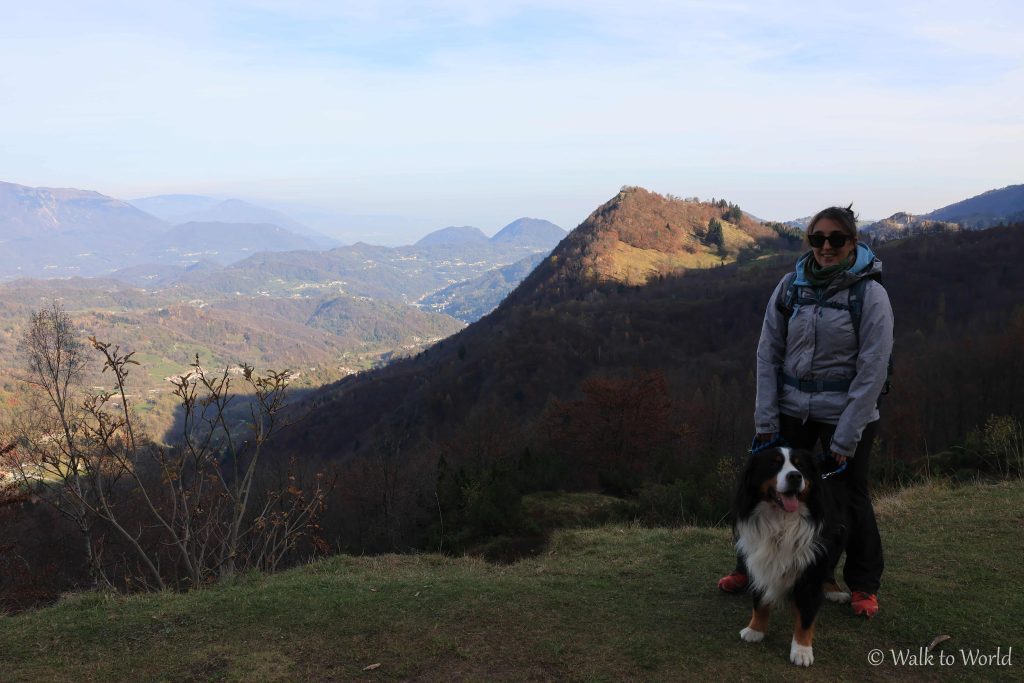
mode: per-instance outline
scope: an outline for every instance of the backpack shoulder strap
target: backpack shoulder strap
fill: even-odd
[[[863,308],[863,299],[867,284],[869,278],[863,278],[854,284],[848,291],[848,299],[847,303],[853,323],[854,328],[859,338],[859,331]]]
[[[785,320],[788,321],[792,314],[796,304],[798,286],[795,285],[796,275],[796,271],[790,271],[784,278],[782,288],[776,300],[776,307],[782,313]]]
[[[856,282],[848,291],[848,305],[853,322],[854,328],[859,338],[859,331],[863,308],[863,300],[869,280],[875,280],[881,285],[881,275],[878,274],[863,278]]]

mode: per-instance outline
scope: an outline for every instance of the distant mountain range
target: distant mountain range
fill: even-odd
[[[235,201],[221,202],[198,196],[179,196],[173,199],[155,197],[140,203],[145,206],[158,208],[163,215],[173,217],[173,209],[190,209],[193,218],[179,224],[151,214],[136,206],[95,192],[72,189],[35,188],[0,182],[0,254],[6,257],[0,264],[0,278],[27,276],[55,277],[108,275],[116,270],[145,263],[186,266],[204,258],[224,265],[261,250],[314,249],[321,247],[313,238],[302,236],[269,220],[297,225],[280,214]]]
[[[968,229],[978,229],[992,226],[1001,223],[1019,222],[1024,219],[1024,183],[990,191],[936,210],[922,216],[923,219],[938,221],[959,223]]]
[[[170,194],[142,198],[130,200],[130,204],[171,224],[177,224],[194,222],[209,223],[270,224],[308,238],[317,246],[327,248],[341,246],[339,241],[317,232],[279,211],[262,207],[237,199],[229,199],[223,200],[200,195]]]
[[[235,199],[224,200],[198,195],[161,195],[124,202],[95,192],[70,189],[35,188],[0,182],[0,257],[0,280],[21,277],[105,276],[119,271],[140,285],[143,277],[150,284],[196,276],[188,270],[199,261],[225,266],[260,252],[316,251],[339,244],[280,212]],[[476,228],[440,230],[422,239],[419,248],[457,250],[448,258],[496,267],[505,266],[535,251],[550,249],[566,233],[552,223],[522,218],[506,227],[492,241]],[[435,283],[438,288],[481,274],[478,268],[469,273]],[[469,252],[477,246],[485,251],[478,256]],[[417,290],[413,300],[427,292]]]
[[[448,227],[430,233],[415,243],[415,247],[427,247],[492,244],[492,245],[526,249],[549,250],[566,236],[565,230],[549,221],[525,217],[516,220],[506,226],[489,239],[479,228],[470,226]]]
[[[165,222],[124,202],[95,192],[66,188],[33,188],[0,181],[0,239],[5,243],[43,239],[49,241],[58,236],[83,236],[97,247],[102,246],[105,240],[138,239],[157,234],[166,229]]]

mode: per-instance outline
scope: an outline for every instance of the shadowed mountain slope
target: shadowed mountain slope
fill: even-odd
[[[982,228],[1001,223],[1018,222],[1024,219],[1024,183],[988,191],[980,195],[949,205],[926,214],[922,218],[938,221],[957,222],[968,228]]]
[[[1024,220],[1024,185],[1016,185],[990,191],[922,215],[914,215],[900,212],[864,227],[863,232],[877,241],[885,241],[913,236],[941,233],[965,229],[980,229]]]

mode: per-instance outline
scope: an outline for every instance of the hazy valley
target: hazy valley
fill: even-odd
[[[239,201],[175,195],[136,201],[157,215],[142,212],[137,206],[90,192],[27,187],[0,183],[0,248],[7,248],[6,283],[0,285],[0,342],[7,379],[1,387],[6,400],[16,400],[19,371],[18,340],[30,313],[57,301],[73,316],[82,339],[92,335],[132,351],[140,365],[133,375],[133,396],[158,435],[169,425],[172,406],[168,378],[186,371],[197,355],[205,368],[221,368],[247,362],[259,368],[290,369],[294,387],[315,387],[427,347],[492,309],[565,233],[549,222],[533,219],[516,220],[492,236],[452,228],[435,231],[413,246],[391,248],[361,244],[342,246],[279,213]],[[27,271],[46,278],[17,277]]]

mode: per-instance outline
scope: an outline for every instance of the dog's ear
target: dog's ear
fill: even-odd
[[[763,479],[760,475],[767,450],[749,456],[740,474],[737,484],[733,507],[734,519],[742,519],[747,517],[760,500],[760,489]]]

